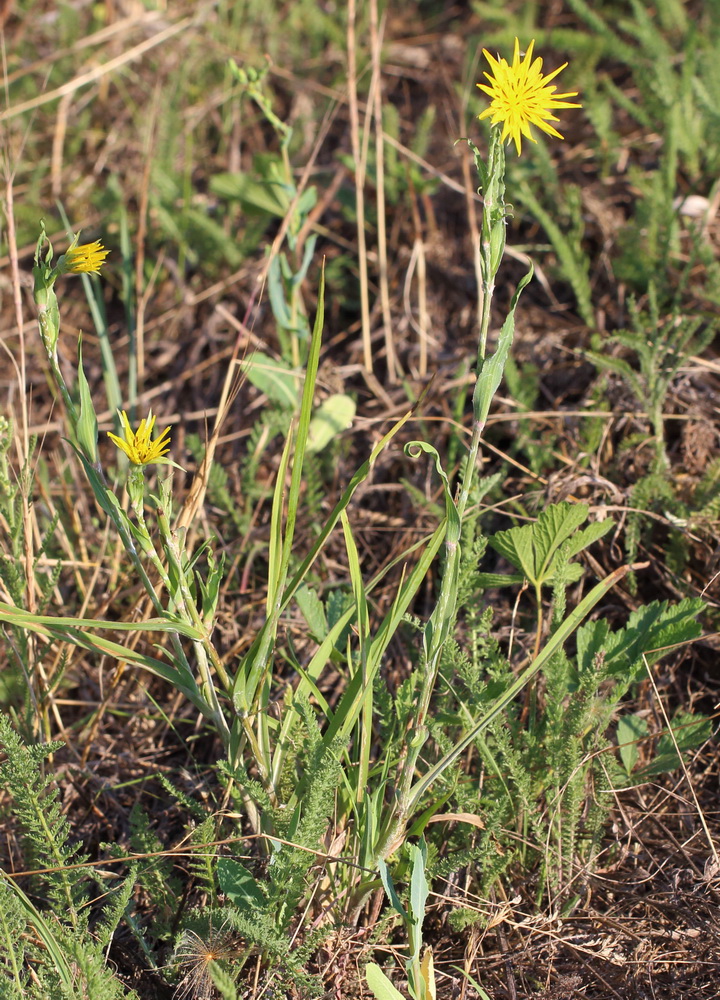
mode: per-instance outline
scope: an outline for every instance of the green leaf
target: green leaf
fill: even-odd
[[[406,1000],[403,996],[395,987],[382,971],[379,966],[374,963],[369,963],[366,967],[366,983],[377,1000]]]
[[[675,743],[681,752],[693,749],[710,739],[712,735],[712,720],[702,715],[696,715],[686,712],[679,712],[672,721],[671,725]],[[673,740],[670,734],[664,734],[658,742],[658,752],[662,753],[674,746]]]
[[[513,584],[522,584],[526,578],[524,574],[519,574],[481,573],[476,576],[477,585],[483,588],[490,588],[506,586]]]
[[[712,719],[681,712],[671,721],[672,734],[666,733],[658,740],[656,757],[635,775],[638,779],[647,779],[673,770],[680,766],[681,761],[677,751],[681,753],[691,750],[710,739],[712,735]]]
[[[210,961],[207,967],[209,973],[216,988],[224,1000],[238,1000],[238,996],[233,977],[233,975],[215,961]]]
[[[241,910],[267,910],[267,899],[261,887],[252,874],[241,863],[229,858],[222,857],[217,860],[217,874],[220,887],[223,893]]]
[[[576,534],[566,542],[563,548],[563,553],[564,557],[571,558],[588,547],[596,541],[603,537],[614,528],[615,522],[610,518],[605,518],[604,520],[591,523],[581,531],[576,532]]]
[[[429,893],[429,889],[425,873],[425,868],[427,856],[427,848],[423,838],[421,846],[411,845],[410,850],[412,861],[412,870],[410,888],[410,911],[412,920],[418,927],[422,925],[425,913],[425,906]]]
[[[221,553],[219,561],[215,560],[214,554],[208,543],[205,554],[207,565],[205,580],[200,573],[196,573],[196,580],[200,590],[202,601],[202,619],[206,626],[210,629],[215,616],[221,585],[224,577],[225,557],[225,552]]]
[[[82,337],[78,336],[78,367],[77,374],[79,397],[79,415],[75,431],[78,442],[89,462],[95,464],[98,460],[97,444],[98,438],[98,423],[88,383],[84,371],[82,360]]]
[[[407,610],[424,580],[437,553],[445,538],[445,524],[443,520],[431,537],[425,550],[396,596],[393,605],[378,628],[368,647],[366,675],[363,679],[362,671],[357,671],[347,685],[339,701],[323,738],[327,746],[339,733],[343,740],[347,739],[358,717],[363,703],[365,688],[371,686],[382,664],[386,650]]]
[[[298,401],[298,380],[292,369],[282,361],[271,357],[261,352],[255,352],[250,359],[241,363],[249,381],[269,398],[284,408],[294,410]]]
[[[599,369],[611,372],[631,380],[636,379],[636,374],[634,370],[627,361],[621,358],[614,357],[610,355],[603,355],[588,350],[585,354]]]
[[[192,675],[180,665],[170,666],[157,659],[101,637],[87,634],[78,625],[88,628],[110,628],[114,630],[134,630],[143,631],[180,632],[199,640],[201,634],[188,625],[157,619],[140,622],[121,623],[34,615],[9,605],[0,602],[0,621],[35,633],[52,640],[71,643],[78,647],[113,657],[121,662],[135,663],[167,681],[186,696],[202,713],[208,716],[208,707],[203,698]]]
[[[606,636],[604,646],[606,671],[611,675],[627,678],[644,668],[645,663],[650,666],[657,662],[668,652],[670,647],[698,638],[703,630],[695,618],[704,608],[704,603],[698,599],[686,599],[672,606],[666,601],[653,603],[641,607],[632,613],[625,628],[616,632],[611,632]]]
[[[323,604],[315,591],[303,583],[298,589],[295,596],[298,606],[305,620],[312,637],[320,643],[328,634],[328,625]]]
[[[268,294],[273,314],[280,328],[284,330],[291,330],[296,333],[300,333],[304,318],[298,313],[295,324],[293,322],[291,308],[286,296],[286,291],[283,279],[283,271],[290,270],[285,255],[281,253],[272,258],[267,273],[267,284]],[[302,329],[303,339],[306,339],[306,329],[304,325]]]
[[[514,315],[520,295],[534,274],[532,264],[530,269],[520,281],[512,298],[508,314],[502,326],[495,351],[491,357],[484,360],[478,376],[473,395],[474,418],[484,425],[488,415],[490,406],[495,393],[501,382],[505,365],[514,336]]]
[[[540,514],[533,528],[533,544],[535,551],[535,581],[544,582],[552,576],[551,568],[555,554],[560,547],[587,518],[590,507],[584,504],[575,504],[565,501],[561,503],[548,505]]]
[[[506,689],[458,743],[435,764],[410,789],[408,812],[415,809],[425,793],[433,784],[465,751],[485,728],[494,720],[528,683],[531,679],[561,648],[596,604],[629,572],[630,566],[624,566],[613,572],[594,587],[560,625],[534,660]]]
[[[581,532],[576,529],[587,519],[589,509],[587,505],[565,502],[552,504],[542,511],[535,523],[511,528],[497,533],[490,539],[491,546],[524,573],[525,578],[535,586],[549,583],[556,579],[566,585],[579,579],[583,567],[569,564],[570,559],[609,531],[613,526],[611,519],[591,524]]]
[[[313,415],[310,424],[308,440],[308,450],[311,454],[323,451],[333,440],[336,436],[349,428],[352,424],[356,410],[356,405],[353,399],[348,395],[339,393],[331,396],[323,402]]]
[[[323,264],[318,293],[316,313],[307,361],[296,433],[293,440],[292,427],[289,432],[282,461],[287,462],[292,449],[292,468],[287,496],[287,508],[283,533],[281,529],[282,509],[284,497],[284,473],[278,481],[273,500],[272,520],[277,525],[279,550],[277,564],[272,570],[268,582],[268,612],[266,621],[244,659],[243,666],[237,673],[232,697],[237,711],[246,711],[254,702],[274,644],[278,624],[284,601],[283,593],[286,588],[303,477],[303,467],[320,355],[324,317],[325,273]]]
[[[55,922],[52,918],[46,921],[43,915],[35,906],[13,879],[6,878],[5,873],[0,870],[0,878],[5,886],[16,895],[22,910],[28,922],[33,928],[42,942],[52,964],[53,971],[57,974],[62,989],[67,997],[77,996],[76,988],[77,970],[73,962],[67,958],[67,946],[57,938],[54,927]]]
[[[605,619],[599,619],[583,626],[578,630],[576,638],[577,650],[577,662],[579,671],[587,671],[593,669],[596,659],[601,656],[604,660],[606,639],[610,630],[608,623]]]
[[[454,969],[463,975],[476,991],[480,999],[481,1000],[492,1000],[487,993],[474,978],[467,973],[462,967],[457,966],[453,966]]]
[[[444,489],[447,523],[447,543],[456,545],[460,538],[460,519],[447,475],[442,466],[439,454],[433,446],[421,440],[412,440],[405,445],[404,452],[414,458],[422,451],[433,458],[437,473],[442,481]]]
[[[637,715],[626,715],[619,719],[616,732],[619,753],[624,769],[628,775],[631,775],[637,763],[639,756],[637,741],[647,736],[648,728],[646,720]]]
[[[229,201],[235,200],[241,202],[245,208],[281,218],[285,216],[289,203],[288,195],[281,185],[274,181],[256,180],[248,174],[238,173],[219,173],[210,178],[210,190],[219,197]]]
[[[584,572],[584,567],[579,563],[569,563],[562,558],[553,561],[551,577],[550,577],[555,585],[561,584],[565,586],[578,581],[582,576]],[[561,556],[564,556],[564,546],[561,552]]]
[[[392,906],[404,920],[409,921],[410,918],[395,889],[389,871],[387,864],[380,858],[379,865],[379,871],[383,886]]]
[[[73,628],[106,629],[117,631],[177,632],[197,641],[203,638],[202,630],[180,620],[176,620],[170,616],[150,619],[134,622],[127,622],[44,615],[36,615],[16,606],[0,602],[0,622],[5,622],[20,628],[26,628],[41,633],[41,629],[34,626],[47,626],[56,629],[66,626]]]
[[[535,565],[533,541],[533,525],[524,525],[496,533],[490,540],[490,545],[501,555],[523,572],[523,577],[534,583],[535,571]]]
[[[368,477],[378,458],[409,419],[424,397],[424,392],[420,398],[388,431],[373,448],[369,456],[355,472],[333,510],[328,517],[313,544],[284,591],[278,613],[283,612],[304,579],[340,518],[341,512],[346,509],[360,484]],[[266,645],[267,635],[274,629],[273,619],[268,619],[256,637],[250,649],[243,659],[242,667],[237,673],[233,698],[241,700],[246,697],[246,676],[256,659]],[[430,559],[436,554],[443,538],[442,527],[432,537]],[[328,602],[328,616],[331,628],[333,624],[333,596],[331,592]],[[390,624],[385,633],[385,622],[378,633],[387,635],[383,648],[390,642]],[[400,603],[400,619],[408,604]],[[395,629],[398,622],[392,617],[390,621]],[[420,586],[421,579],[415,583],[415,589]],[[429,569],[429,564],[424,566],[423,573]],[[340,632],[334,637],[340,639]]]
[[[506,237],[506,220],[503,218],[496,222],[490,229],[490,263],[491,271],[494,275],[499,267],[504,253]]]

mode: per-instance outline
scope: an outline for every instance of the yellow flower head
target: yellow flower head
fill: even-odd
[[[72,245],[58,261],[58,272],[63,273],[98,273],[109,253],[103,246],[99,240],[89,244],[79,245]]]
[[[546,76],[541,73],[543,61],[540,57],[531,62],[535,40],[531,41],[521,62],[519,44],[516,37],[512,66],[504,58],[496,59],[486,50],[482,50],[494,74],[484,73],[491,86],[477,84],[491,99],[491,105],[477,117],[481,120],[491,116],[491,124],[504,123],[501,141],[509,137],[514,141],[519,155],[521,151],[521,135],[534,142],[529,126],[534,125],[549,134],[562,139],[562,135],[547,122],[559,120],[551,112],[556,109],[577,108],[583,105],[563,101],[567,97],[577,96],[577,92],[556,94],[556,85],[547,85],[567,66],[567,62]]]
[[[151,441],[150,438],[156,418],[149,410],[148,417],[141,420],[137,432],[132,432],[126,412],[122,410],[121,417],[123,428],[123,437],[121,438],[108,431],[108,435],[118,448],[122,450],[134,465],[141,466],[158,462],[168,462],[163,457],[169,450],[170,446],[169,437],[170,429],[166,428],[157,440]]]

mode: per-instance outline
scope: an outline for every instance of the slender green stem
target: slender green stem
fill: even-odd
[[[542,588],[540,583],[536,583],[535,589],[536,611],[536,633],[533,656],[535,659],[539,654],[542,638],[543,622],[542,599]]]
[[[455,619],[457,607],[457,588],[460,559],[460,543],[448,523],[448,535],[445,542],[445,555],[437,604],[431,619],[432,628],[430,642],[426,655],[421,687],[411,729],[413,737],[404,745],[398,765],[399,777],[395,801],[378,841],[375,859],[384,859],[392,848],[400,831],[405,827],[411,808],[411,791],[417,762],[427,735],[426,722],[439,671],[443,650]],[[491,131],[484,197],[482,231],[480,252],[483,296],[477,360],[478,376],[485,358],[496,272],[500,263],[504,241],[504,218],[504,156],[498,129]],[[481,413],[482,399],[474,392],[472,433],[458,498],[455,505],[460,523],[464,517],[477,467],[484,422]]]
[[[53,377],[62,396],[68,415],[70,424],[74,438],[75,428],[79,419],[76,408],[60,370],[58,360],[57,354],[48,352],[48,357]]]
[[[166,575],[168,590],[180,616],[188,623],[200,629],[205,635],[204,639],[192,640],[201,681],[201,691],[211,711],[217,730],[226,747],[230,743],[230,730],[217,697],[209,666],[211,647],[215,655],[214,660],[219,660],[210,640],[189,588],[180,552],[165,510],[163,506],[158,505],[156,509],[158,524],[166,555],[172,567],[177,586],[170,590],[170,579]],[[228,678],[223,669],[224,681],[221,676],[221,681],[224,685]],[[160,560],[155,552],[155,558],[159,564]]]

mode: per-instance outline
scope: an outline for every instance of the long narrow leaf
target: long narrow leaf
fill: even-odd
[[[30,627],[34,624],[61,627],[67,626],[73,628],[105,629],[121,631],[175,632],[195,640],[201,640],[205,637],[200,630],[180,620],[159,618],[154,618],[136,622],[127,622],[42,615],[33,614],[15,606],[0,602],[0,621],[19,627]]]
[[[328,717],[331,713],[326,699],[315,683],[330,658],[338,639],[356,615],[356,609],[354,603],[340,616],[316,651],[307,667],[299,670],[301,677],[292,699],[312,696],[316,701],[321,711]],[[301,718],[290,703],[285,711],[273,758],[272,776],[275,783],[279,780],[286,754],[293,749],[290,739],[292,731]],[[297,800],[292,794],[287,806],[288,810],[293,808]]]
[[[287,520],[285,530],[283,554],[283,570],[286,574],[289,565],[302,483],[303,466],[313,408],[313,402],[319,362],[324,320],[324,299],[325,275],[323,263],[319,288],[316,314],[308,356],[296,439],[288,501]]]
[[[361,673],[357,672],[346,687],[323,739],[327,746],[340,734],[344,740],[348,737],[357,720],[362,707],[366,685],[372,685],[386,650],[412,600],[416,594],[445,538],[446,523],[444,519],[434,533],[426,549],[398,594],[393,606],[381,624],[369,647],[367,669],[365,682]]]
[[[315,542],[292,579],[283,597],[283,609],[285,608],[317,557],[327,539],[339,520],[341,512],[347,508],[357,488],[368,476],[379,456],[422,403],[430,387],[430,382],[413,405],[403,416],[380,440],[373,449],[369,457],[356,471],[335,507],[329,516]]]
[[[98,636],[89,635],[81,630],[66,626],[60,627],[40,623],[38,619],[43,616],[25,616],[24,621],[11,620],[10,623],[42,636],[47,639],[67,643],[89,651],[111,656],[117,660],[124,661],[140,666],[159,677],[167,681],[183,693],[202,711],[204,706],[193,677],[185,671],[168,665],[159,660]],[[0,613],[0,621],[6,619]]]
[[[324,266],[319,289],[316,316],[311,339],[293,457],[285,527],[280,564],[276,578],[273,582],[274,602],[263,628],[248,654],[242,668],[238,671],[233,692],[233,701],[237,710],[247,712],[255,702],[269,659],[279,618],[284,606],[283,596],[290,561],[301,488],[304,457],[306,451],[320,351],[324,318]]]
[[[285,485],[287,471],[289,464],[295,423],[291,423],[281,457],[276,479],[273,497],[268,554],[268,588],[266,604],[266,612],[269,617],[276,602],[277,595],[284,582],[282,578],[283,546],[282,526],[284,511]]]
[[[359,747],[358,762],[356,778],[356,798],[358,802],[362,801],[367,785],[373,724],[372,716],[373,688],[367,682],[367,661],[370,626],[366,593],[363,582],[358,553],[347,514],[344,510],[341,517],[346,546],[351,583],[355,600],[355,605],[358,610],[356,626],[359,650],[359,671],[363,677],[364,694],[360,724],[357,736]]]
[[[51,960],[53,969],[57,974],[68,996],[75,996],[75,976],[65,956],[65,950],[55,935],[50,925],[12,878],[8,878],[4,873],[0,871],[0,877],[8,888],[16,895],[25,914],[27,920],[43,943]]]
[[[335,507],[329,516],[311,548],[285,590],[280,606],[279,613],[283,612],[312,566],[338,521],[342,511],[347,508],[357,489],[368,476],[378,458],[422,402],[429,388],[429,384],[416,402],[407,412],[381,439],[373,449],[369,457],[356,471]],[[236,677],[236,686],[232,696],[237,709],[248,710],[250,703],[243,700],[243,696],[250,687],[243,682],[243,674],[247,675],[250,665],[254,662],[271,624],[267,620],[251,646]]]
[[[514,336],[514,322],[516,306],[523,290],[533,276],[534,270],[531,264],[530,269],[519,282],[512,298],[509,311],[501,329],[496,348],[492,356],[485,360],[479,373],[473,395],[474,418],[484,425],[488,415],[490,406],[496,391],[500,384],[509,352]]]

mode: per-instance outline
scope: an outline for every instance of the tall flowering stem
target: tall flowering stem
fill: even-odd
[[[97,451],[97,419],[82,365],[82,354],[78,351],[78,405],[73,398],[61,372],[59,361],[60,312],[55,287],[57,279],[63,275],[96,272],[100,269],[108,253],[97,240],[94,244],[79,245],[79,235],[75,235],[68,250],[54,262],[54,249],[41,222],[41,231],[37,242],[33,272],[34,282],[34,297],[38,312],[38,324],[53,378],[64,401],[73,444],[98,502],[114,523],[123,544],[151,600],[156,614],[162,614],[163,606],[141,558],[140,552],[146,553],[153,547],[147,531],[135,531],[110,489],[99,461]],[[182,646],[176,636],[176,653],[182,653]],[[135,494],[143,489],[134,483]]]
[[[532,266],[518,285],[492,355],[487,357],[487,344],[495,282],[505,249],[507,208],[505,200],[505,139],[514,141],[519,155],[522,136],[534,141],[529,129],[530,123],[553,135],[563,137],[547,122],[556,120],[551,110],[580,106],[563,101],[574,94],[555,94],[556,87],[547,85],[564,66],[545,77],[541,72],[542,59],[532,62],[533,42],[521,61],[517,38],[512,65],[484,51],[495,76],[485,73],[491,86],[479,85],[492,99],[491,106],[479,115],[479,119],[492,118],[486,159],[471,141],[483,197],[480,256],[482,305],[477,358],[477,377],[472,399],[473,413],[471,439],[458,494],[455,500],[437,451],[425,442],[414,442],[406,449],[410,454],[421,452],[431,454],[445,487],[446,519],[445,556],[436,606],[423,631],[423,676],[410,732],[399,762],[395,800],[382,826],[376,849],[376,859],[384,859],[402,843],[410,813],[414,807],[413,784],[418,759],[427,737],[426,723],[445,645],[453,630],[456,618],[462,524],[475,478],[482,436],[492,400],[500,384],[514,335],[514,315],[520,293],[533,276]]]
[[[167,620],[170,645],[168,653],[173,665],[172,677],[200,712],[213,724],[226,747],[230,742],[230,730],[213,681],[213,670],[226,694],[231,692],[231,682],[210,637],[223,567],[214,563],[211,552],[207,554],[208,572],[205,581],[197,581],[202,594],[202,614],[198,609],[193,592],[193,569],[170,524],[172,501],[169,476],[159,487],[160,497],[149,497],[155,512],[160,538],[159,551],[145,519],[146,495],[146,467],[151,464],[175,465],[167,456],[170,446],[168,428],[153,440],[155,417],[150,411],[134,431],[124,410],[121,414],[120,435],[108,435],[130,463],[127,486],[133,520],[108,484],[98,455],[98,422],[83,366],[80,341],[78,345],[77,379],[74,399],[63,377],[59,363],[60,311],[54,285],[61,276],[100,272],[108,254],[99,241],[81,245],[76,234],[66,252],[55,261],[52,246],[43,226],[37,243],[33,273],[39,328],[53,377],[65,403],[71,441],[97,501],[113,523],[158,618]],[[195,670],[191,664],[180,635],[191,637]],[[148,564],[155,570],[155,583],[151,577]]]
[[[423,677],[412,723],[412,737],[405,743],[398,765],[399,776],[394,805],[379,838],[376,857],[383,860],[398,847],[403,839],[411,808],[411,793],[418,759],[428,734],[426,724],[445,646],[455,624],[461,552],[462,520],[466,510],[477,466],[482,434],[492,397],[502,375],[503,358],[494,389],[483,376],[495,360],[494,368],[498,368],[500,345],[491,359],[485,359],[496,275],[501,263],[505,245],[506,207],[504,199],[505,185],[505,158],[499,127],[491,128],[487,159],[483,160],[479,151],[472,143],[483,196],[483,211],[480,254],[481,259],[482,305],[477,358],[478,377],[473,395],[473,418],[470,446],[464,466],[458,497],[454,499],[435,448],[420,442],[413,442],[412,448],[434,455],[437,470],[445,484],[447,526],[444,546],[445,554],[436,606],[423,632]],[[531,271],[522,283],[523,287],[531,277]]]
[[[495,279],[503,257],[506,239],[505,168],[504,146],[498,128],[491,128],[487,164],[484,163],[477,148],[473,147],[483,195],[480,256],[482,309],[478,344],[477,371],[481,373],[485,361],[492,303],[495,287]],[[478,377],[473,395],[473,422],[470,448],[464,471],[461,490],[457,505],[459,517],[462,521],[467,504],[476,468],[482,432],[487,414],[484,410],[483,385]]]
[[[128,493],[136,520],[133,532],[146,558],[151,562],[168,596],[170,613],[194,628],[202,638],[193,639],[193,647],[200,681],[198,689],[198,707],[213,724],[225,745],[229,744],[230,732],[212,680],[211,666],[226,692],[231,689],[231,682],[210,638],[208,623],[199,613],[190,586],[192,570],[188,565],[170,521],[172,506],[171,477],[160,483],[159,496],[152,499],[165,561],[161,558],[152,540],[145,518],[145,469],[148,464],[175,465],[165,456],[170,447],[168,427],[154,440],[150,440],[156,417],[150,412],[140,423],[136,432],[132,429],[126,411],[121,411],[122,437],[107,433],[118,449],[128,457],[131,464],[127,483]],[[190,666],[178,639],[175,655],[184,671],[190,671]],[[208,590],[219,585],[219,572],[214,574]]]

